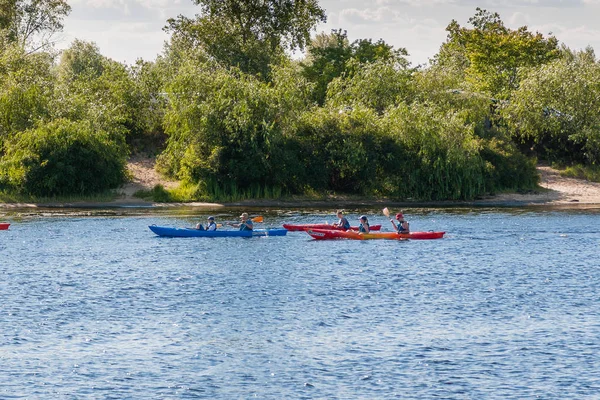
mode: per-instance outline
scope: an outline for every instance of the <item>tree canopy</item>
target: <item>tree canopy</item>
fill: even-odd
[[[258,74],[267,79],[270,63],[281,56],[284,50],[302,49],[310,39],[310,33],[318,23],[327,20],[324,11],[318,4],[317,0],[250,0],[246,1],[230,0],[192,0],[200,7],[200,12],[193,20],[181,15],[174,19],[169,19],[166,30],[191,47],[199,47],[216,60],[226,66],[235,66],[248,73]]]
[[[494,97],[507,98],[510,92],[518,87],[518,72],[520,68],[544,64],[559,56],[558,40],[552,36],[545,38],[540,32],[534,33],[530,32],[526,26],[513,30],[506,27],[498,14],[477,8],[474,16],[468,21],[472,28],[463,27],[453,19],[446,29],[448,33],[447,41],[443,44],[434,62],[440,64],[459,65],[463,67],[465,79],[471,86],[473,90],[484,92]]]
[[[38,50],[48,45],[48,42],[52,35],[62,30],[63,26],[63,20],[70,12],[71,8],[66,0],[0,0],[0,34],[7,43],[17,43],[24,47],[28,47],[30,51]]]

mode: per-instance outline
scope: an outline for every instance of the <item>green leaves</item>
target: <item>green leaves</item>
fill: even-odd
[[[193,20],[183,16],[168,20],[167,30],[172,33],[175,42],[184,43],[190,50],[199,46],[211,57],[224,66],[238,68],[243,71],[267,79],[270,69],[269,65],[280,59],[285,50],[303,49],[310,38],[310,33],[318,23],[326,20],[324,12],[318,5],[317,0],[194,0],[202,12]]]
[[[16,45],[11,45],[0,53],[0,147],[4,140],[18,132],[33,127],[41,119],[47,118],[50,113],[50,104],[53,93],[54,81],[51,71],[53,59],[48,55],[43,53],[27,55],[23,49]]]
[[[551,160],[565,163],[578,162],[593,164],[600,162],[598,151],[598,136],[600,121],[600,66],[588,52],[566,53],[564,57],[551,63],[524,71],[521,86],[513,95],[511,101],[502,109],[502,115],[517,138],[535,148],[540,154]]]
[[[378,65],[370,69],[372,76],[380,72],[385,74],[383,82],[379,83],[380,88],[387,85],[392,92],[397,92],[395,80],[406,81],[410,73],[408,69],[409,61],[404,57],[408,55],[405,49],[396,50],[381,39],[374,43],[369,39],[360,39],[350,44],[348,40],[346,31],[338,30],[332,30],[331,34],[318,34],[308,48],[308,54],[302,65],[304,76],[315,85],[312,98],[320,105],[324,105],[327,97],[337,96],[347,80],[352,80],[355,74],[360,74],[351,85],[360,91],[358,80],[362,80],[368,72],[370,63]],[[328,89],[328,85],[337,79],[336,88]],[[361,88],[376,84],[372,79]],[[355,93],[348,93],[349,98]],[[401,87],[406,85],[400,83]]]
[[[62,30],[63,26],[63,18],[69,14],[71,9],[66,0],[0,0],[0,51],[4,49],[1,43],[16,44],[22,48],[26,48],[31,52],[51,46],[49,39],[53,34]]]
[[[397,69],[393,61],[378,60],[371,63],[360,65],[351,65],[356,72],[348,79],[338,78],[334,79],[328,86],[328,97],[331,105],[340,108],[347,106],[353,107],[357,105],[362,105],[370,108],[381,114],[389,107],[398,104],[411,98],[411,91],[410,82],[412,78],[412,71],[404,69]]]
[[[0,183],[20,193],[31,195],[46,196],[73,194],[83,195],[101,192],[119,185],[125,178],[125,153],[105,132],[94,130],[89,122],[73,122],[59,119],[35,129],[25,131],[11,138],[5,145],[6,152],[0,163]]]
[[[472,90],[483,92],[497,98],[507,99],[511,91],[518,87],[518,72],[520,68],[540,65],[559,57],[558,42],[555,37],[544,38],[540,33],[532,33],[525,27],[521,27],[516,30],[512,30],[506,27],[497,13],[492,13],[478,8],[475,16],[469,19],[472,29],[462,27],[454,20],[447,26],[448,36],[447,42],[443,44],[435,61],[437,64],[462,65],[466,80],[470,85]]]

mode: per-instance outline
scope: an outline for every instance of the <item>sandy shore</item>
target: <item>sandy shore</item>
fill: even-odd
[[[57,207],[99,208],[110,207],[164,207],[183,206],[213,209],[223,207],[330,207],[335,208],[339,207],[383,205],[407,207],[424,206],[534,206],[538,205],[564,207],[585,208],[600,206],[600,184],[584,180],[561,177],[558,171],[546,166],[538,166],[541,179],[540,190],[527,193],[508,193],[468,202],[397,202],[386,200],[359,200],[336,197],[329,200],[315,201],[298,200],[282,201],[260,200],[229,203],[153,203],[142,200],[133,196],[138,190],[151,189],[157,184],[161,184],[168,189],[177,186],[177,182],[165,180],[154,170],[154,159],[146,158],[135,158],[129,161],[128,167],[133,179],[117,191],[118,197],[113,201],[106,203],[88,203],[84,202],[52,204],[15,204],[0,203],[1,208]]]
[[[536,204],[561,206],[572,205],[600,205],[600,183],[590,182],[585,180],[563,177],[560,175],[559,171],[547,166],[538,166],[538,170],[540,174],[540,185],[542,190],[530,193],[520,193],[500,194],[478,202],[485,203],[512,203],[528,205],[538,205]]]

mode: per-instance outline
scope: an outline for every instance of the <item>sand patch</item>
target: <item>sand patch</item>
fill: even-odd
[[[131,200],[140,201],[140,199],[134,198],[133,195],[140,190],[150,190],[158,184],[162,185],[167,189],[172,189],[178,186],[179,182],[170,180],[160,175],[155,169],[156,159],[154,158],[139,156],[135,156],[130,159],[127,164],[127,168],[132,177],[131,181],[125,184],[117,190],[119,197],[117,201],[124,201]]]

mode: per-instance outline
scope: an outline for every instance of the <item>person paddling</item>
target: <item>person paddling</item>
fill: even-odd
[[[231,226],[238,227],[240,231],[252,231],[253,229],[253,222],[251,218],[250,220],[248,213],[245,212],[240,215],[241,222],[238,224],[231,224]]]
[[[332,226],[346,230],[350,229],[350,224],[346,217],[344,217],[342,209],[337,211],[337,216],[340,220],[336,223],[332,224]]]
[[[402,213],[398,213],[395,218],[398,220],[398,225],[397,227],[392,218],[390,221],[394,227],[395,230],[399,233],[409,233],[409,222],[405,221],[404,217]]]
[[[363,215],[359,218],[360,224],[358,229],[359,233],[368,233],[370,232],[370,228],[369,223],[367,217]]]

